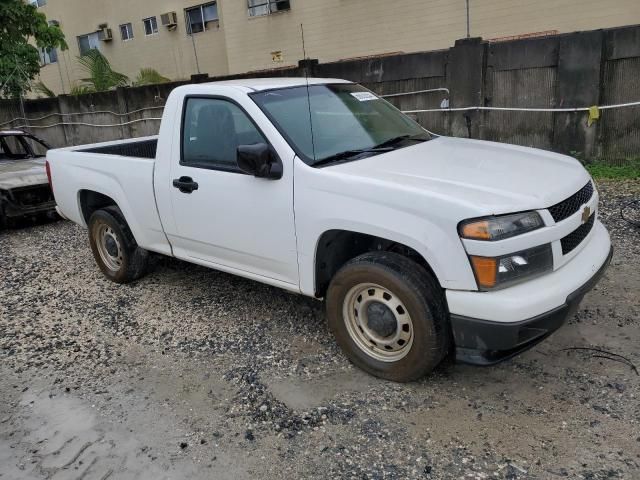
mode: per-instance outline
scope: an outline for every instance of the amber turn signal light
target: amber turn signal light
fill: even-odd
[[[464,238],[472,239],[485,240],[491,240],[491,235],[489,229],[489,223],[486,219],[482,221],[480,221],[464,224],[461,230],[461,233]]]
[[[531,211],[514,214],[486,217],[482,219],[473,219],[459,223],[458,229],[461,237],[467,239],[485,241],[496,241],[506,239],[532,231],[544,227],[544,223],[539,214],[535,211]]]
[[[497,259],[487,257],[471,256],[470,258],[479,287],[484,288],[491,288],[496,285],[497,271]]]

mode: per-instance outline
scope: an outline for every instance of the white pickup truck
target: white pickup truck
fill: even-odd
[[[608,233],[597,218],[598,194],[590,177],[578,160],[554,153],[511,145],[435,136],[364,87],[339,79],[249,79],[183,86],[172,91],[164,111],[159,136],[48,151],[47,170],[61,215],[89,229],[89,239],[97,265],[109,279],[123,284],[144,274],[149,251],[235,274],[326,301],[328,324],[350,361],[371,374],[396,381],[412,381],[433,369],[451,350],[463,362],[488,365],[510,357],[544,339],[563,324],[609,264],[612,251]]]

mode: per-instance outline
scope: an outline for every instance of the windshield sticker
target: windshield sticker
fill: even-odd
[[[379,98],[375,95],[369,92],[353,92],[350,94],[361,102],[371,101],[374,100],[378,100]]]

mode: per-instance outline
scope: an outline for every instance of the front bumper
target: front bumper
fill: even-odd
[[[46,202],[41,204],[25,206],[7,202],[4,207],[4,213],[7,218],[15,218],[46,213],[52,213],[56,211],[56,206],[55,202]]]
[[[8,190],[4,190],[0,191],[0,212],[7,218],[16,218],[46,213],[51,213],[55,212],[56,204],[48,184],[42,185],[32,185],[24,187],[19,187]]]
[[[447,292],[451,314],[451,323],[456,349],[456,359],[462,362],[480,365],[490,365],[512,357],[530,348],[550,335],[564,324],[576,311],[583,297],[598,281],[610,263],[612,250],[608,235],[603,226],[598,222],[594,236],[576,258],[555,272],[515,287],[492,293],[464,292],[464,296],[457,296],[459,292]],[[465,314],[473,297],[478,300],[477,310],[481,317]],[[488,320],[487,313],[492,309],[495,317]],[[527,316],[523,315],[526,311],[531,313]],[[462,298],[463,302],[455,302]],[[553,302],[549,309],[549,301]]]

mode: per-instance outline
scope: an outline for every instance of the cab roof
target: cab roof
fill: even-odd
[[[342,79],[320,78],[290,77],[276,77],[274,78],[249,78],[203,83],[198,85],[241,87],[249,91],[258,91],[301,86],[312,85],[316,85],[342,83],[353,83]]]

